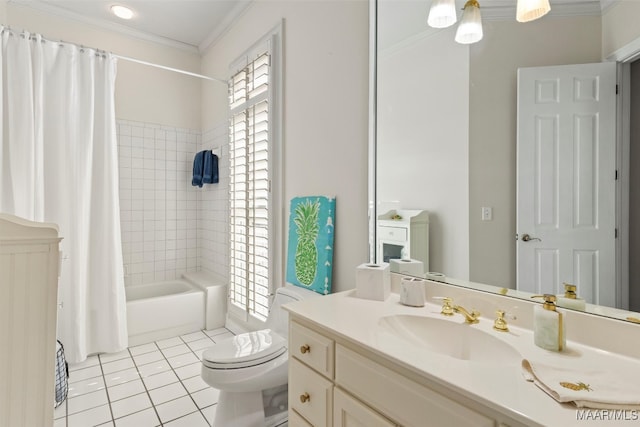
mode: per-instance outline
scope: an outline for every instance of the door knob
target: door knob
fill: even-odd
[[[541,239],[533,237],[532,237],[528,234],[523,234],[521,238],[521,240],[525,242],[534,241],[541,241]]]

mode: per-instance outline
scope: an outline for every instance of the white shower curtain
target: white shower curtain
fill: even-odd
[[[80,362],[93,353],[119,351],[127,347],[126,310],[120,227],[117,152],[114,103],[116,60],[110,54],[69,44],[45,40],[39,35],[15,32],[0,26],[2,39],[0,58],[2,83],[0,169],[0,211],[14,214],[31,220],[58,223],[62,238],[61,249],[64,257],[59,285],[58,337],[64,344],[67,357],[71,362]]]

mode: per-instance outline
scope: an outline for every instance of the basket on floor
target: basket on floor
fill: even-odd
[[[68,366],[64,352],[64,348],[61,342],[57,339],[56,354],[55,379],[55,408],[59,407],[67,398],[68,390],[68,377],[69,379]]]

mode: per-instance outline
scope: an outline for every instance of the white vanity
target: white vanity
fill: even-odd
[[[423,308],[400,306],[398,295],[394,293],[384,302],[359,299],[350,291],[288,305],[290,320],[289,422],[291,426],[341,427],[352,426],[560,426],[583,425],[573,404],[560,404],[522,376],[521,363],[523,358],[544,361],[556,366],[569,368],[613,366],[625,375],[640,375],[640,363],[633,345],[617,342],[632,339],[637,343],[638,326],[580,313],[568,313],[568,350],[560,354],[546,351],[534,346],[531,330],[531,303],[429,281],[427,296],[430,302]],[[440,305],[433,304],[433,296],[450,296],[461,305],[477,308],[483,313],[478,324],[465,325],[463,316],[444,317],[440,313]],[[498,308],[516,313],[518,319],[509,325],[510,331],[505,333],[493,330],[494,311]],[[596,348],[591,340],[600,340],[612,324],[621,326],[620,332],[626,339],[602,339],[604,348]]]

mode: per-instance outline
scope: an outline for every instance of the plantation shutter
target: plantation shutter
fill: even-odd
[[[229,102],[231,113],[229,134],[230,142],[230,293],[231,310],[240,311],[259,320],[266,320],[269,308],[270,272],[270,226],[271,220],[270,209],[271,203],[270,190],[270,57],[268,50],[250,61],[231,78],[229,86]]]

